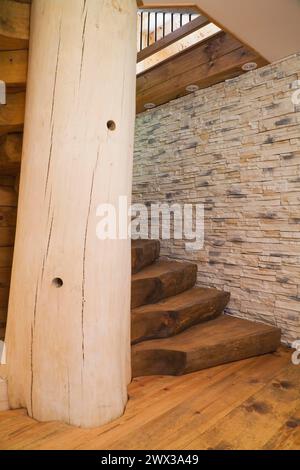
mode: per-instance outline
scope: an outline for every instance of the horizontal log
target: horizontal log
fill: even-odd
[[[0,173],[0,186],[9,187],[13,188],[14,186],[16,177],[12,175],[1,175]],[[0,208],[1,206],[1,200],[0,202]]]
[[[17,175],[20,168],[22,149],[23,133],[13,133],[0,136],[0,174],[11,175]]]
[[[0,308],[0,325],[2,325],[6,323],[7,317],[7,308],[2,308],[4,307]]]
[[[0,247],[0,268],[5,268],[10,267],[12,266],[13,252],[13,247]]]
[[[4,206],[15,207],[17,206],[17,194],[13,187],[7,186],[0,186],[0,206]]]
[[[22,131],[24,123],[25,105],[25,92],[19,92],[15,93],[7,93],[7,104],[0,107],[0,135],[2,135],[13,132],[18,132]]]
[[[1,288],[0,286],[0,309],[4,309],[8,307],[8,306],[9,288],[7,287]]]
[[[3,247],[7,247],[12,246],[14,245],[15,233],[15,228],[13,227],[0,227],[0,246]]]
[[[24,88],[26,84],[27,77],[28,57],[28,50],[15,50],[13,51],[0,51],[0,76],[1,80],[5,82],[8,89],[13,88]]]
[[[15,227],[16,225],[17,208],[16,207],[2,206],[0,201],[0,227]]]
[[[30,8],[30,5],[26,3],[22,3],[9,0],[0,0],[0,16],[1,20],[0,25],[0,50],[12,50],[27,49],[29,41]]]
[[[0,287],[8,287],[10,286],[11,272],[11,267],[6,267],[4,268],[0,268]]]

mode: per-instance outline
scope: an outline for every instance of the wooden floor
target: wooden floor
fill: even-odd
[[[161,450],[174,449],[300,449],[300,367],[291,364],[291,350],[282,349],[276,353],[217,367],[181,377],[147,377],[135,379],[129,389],[130,400],[125,415],[115,422],[100,428],[91,430],[76,429],[60,423],[38,423],[27,417],[25,411],[21,410],[0,413],[0,449],[104,449],[109,450],[144,449]]]

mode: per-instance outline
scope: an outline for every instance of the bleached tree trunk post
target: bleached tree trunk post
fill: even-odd
[[[97,217],[96,210],[100,203],[118,204],[118,196],[131,196],[133,139],[135,112],[136,24],[136,0],[32,0],[29,72],[17,228],[9,309],[7,338],[8,388],[10,407],[26,407],[30,416],[40,421],[57,420],[83,427],[98,426],[122,415],[127,401],[127,388],[130,372],[130,240],[99,240],[96,236]]]

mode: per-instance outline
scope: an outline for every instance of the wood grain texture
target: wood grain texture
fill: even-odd
[[[30,5],[24,2],[18,2],[10,0],[1,0],[0,5],[0,16],[1,20],[0,25],[0,50],[8,50],[27,49],[29,42],[30,9]]]
[[[25,92],[19,92],[15,93],[7,93],[7,101],[6,105],[0,107],[0,136],[7,133],[18,132],[22,131],[24,123],[25,105]]]
[[[14,50],[12,51],[0,51],[0,74],[1,80],[5,81],[8,90],[16,88],[25,88],[26,83],[27,79],[28,55],[28,50]]]
[[[132,275],[131,288],[131,303],[132,309],[146,304],[158,302],[164,298],[171,297],[191,288],[195,285],[197,273],[197,264],[189,263],[161,258],[160,260],[136,274]]]
[[[0,227],[0,246],[5,247],[14,245],[15,232],[15,228],[13,227]]]
[[[295,397],[295,393],[285,392],[283,388],[287,382],[292,382],[293,388],[300,379],[300,368],[291,365],[291,350],[282,349],[276,353],[221,366],[180,377],[146,377],[135,379],[129,387],[129,402],[124,416],[113,423],[91,430],[77,429],[58,422],[46,423],[39,423],[29,418],[24,410],[4,412],[0,414],[0,449],[85,449],[156,450],[205,449],[217,447],[221,440],[229,447],[237,450],[241,447],[261,449],[300,449],[300,426],[297,421],[299,407],[293,398],[290,402],[289,397]],[[260,422],[261,417],[252,404],[265,398],[267,389],[274,388],[280,392],[273,395],[272,406],[274,410],[273,416],[265,415],[271,420],[266,433]],[[234,417],[244,412],[246,404],[248,419],[243,413],[238,420]],[[236,440],[235,436],[237,432],[242,436],[243,441]],[[290,374],[290,368],[294,368],[293,378]],[[217,429],[217,436],[210,432]],[[257,406],[257,410],[265,408]]]
[[[243,72],[241,67],[247,62],[254,61],[260,66],[265,65],[267,62],[252,51],[248,49],[227,33],[221,32],[197,44],[149,69],[141,74],[137,78],[137,113],[144,111],[144,104],[151,102],[160,105],[174,99],[187,94],[186,87],[191,84],[197,84],[200,89],[208,87],[225,80],[231,78],[241,75]]]
[[[300,401],[299,392],[300,384],[299,367],[290,364],[285,371],[280,374],[258,393],[244,402],[242,407],[232,411],[215,426],[200,437],[189,443],[186,449],[191,449],[200,445],[207,448],[219,450],[228,450],[237,448],[243,450],[255,450],[261,446],[275,448],[274,435],[278,440],[283,423],[286,429],[293,426],[292,421],[298,427],[297,422],[294,417],[300,406]],[[240,431],[241,422],[248,431],[242,434]]]
[[[14,178],[0,176],[0,181],[0,206],[0,339],[4,340],[7,315],[8,299],[10,283],[13,249],[15,235],[16,213],[17,195],[12,185],[14,180]]]
[[[9,408],[8,402],[7,385],[7,381],[3,379],[0,376],[0,412],[3,411],[8,410]]]
[[[216,289],[198,288],[194,288],[176,296],[166,299],[155,304],[146,305],[132,310],[131,317],[131,339],[133,344],[146,340],[156,338],[163,338],[173,336],[196,324],[211,320],[215,318],[222,313],[229,301],[230,294]]]
[[[22,149],[23,133],[13,133],[0,136],[0,174],[8,175],[12,175],[16,176],[20,171],[21,157]]]
[[[16,207],[5,206],[1,206],[1,200],[0,202],[0,227],[15,227],[16,223]]]
[[[0,364],[0,412],[5,411],[9,409],[8,401],[7,380],[7,367],[3,365]]]
[[[280,346],[280,330],[270,326],[223,315],[215,320],[195,326],[174,337],[148,341],[132,346],[132,361],[133,377],[158,374],[173,375],[181,375],[221,364],[275,351]]]
[[[11,268],[9,267],[0,267],[0,284],[1,288],[5,287],[9,287],[10,283]]]
[[[132,270],[133,275],[138,272],[145,267],[150,265],[159,257],[160,249],[160,244],[158,240],[132,240],[131,245]]]
[[[15,177],[11,175],[1,175],[0,173],[0,186],[7,187],[14,187]]]
[[[56,419],[81,426],[95,426],[113,419],[122,414],[127,401],[127,385],[130,379],[130,277],[131,271],[130,242],[126,240],[99,240],[96,236],[97,219],[96,210],[102,202],[116,204],[120,195],[131,197],[132,157],[135,109],[136,25],[136,4],[134,0],[108,2],[104,0],[36,0],[31,7],[31,50],[29,66],[19,208],[7,333],[10,403],[13,408],[25,406],[30,415],[41,421]],[[107,123],[112,119],[115,123],[115,130],[108,130]],[[57,277],[64,282],[60,289],[55,281]]]
[[[9,207],[16,207],[18,199],[17,194],[12,186],[0,186],[0,204],[2,208]]]
[[[0,268],[8,268],[12,266],[13,252],[13,247],[0,247]]]
[[[162,83],[162,73],[163,71],[165,80],[167,81],[181,74],[183,70],[188,70],[211,62],[241,47],[241,43],[231,36],[227,35],[223,32],[218,32],[212,36],[189,48],[174,57],[167,58],[162,64],[157,65],[138,75],[137,84],[137,91],[138,95]],[[197,60],[195,63],[195,58],[197,55]]]

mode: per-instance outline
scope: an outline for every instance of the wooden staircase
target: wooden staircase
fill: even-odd
[[[132,361],[133,377],[149,375],[181,375],[214,366],[276,351],[280,343],[280,329],[264,324],[252,322],[222,314],[229,301],[230,294],[216,289],[195,287],[197,275],[197,264],[160,258],[160,242],[153,240],[138,240],[132,242]]]

